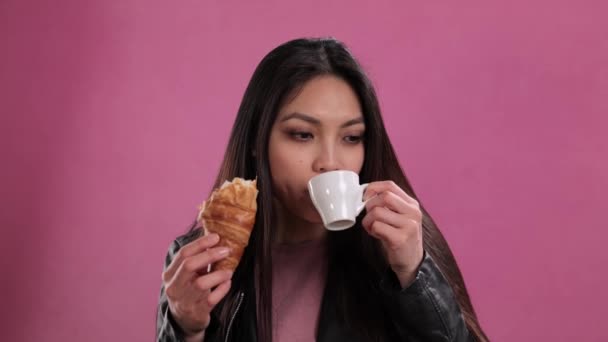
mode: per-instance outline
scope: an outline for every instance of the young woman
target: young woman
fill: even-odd
[[[166,259],[157,320],[157,340],[162,341],[473,341],[487,341],[474,312],[459,269],[446,241],[418,199],[400,166],[385,129],[374,88],[359,65],[343,44],[333,39],[298,39],[286,43],[271,51],[257,67],[243,97],[215,186],[237,177],[257,180],[259,192],[256,222],[247,248],[234,274],[227,271],[206,272],[207,265],[225,257],[230,251],[215,246],[219,238],[213,234],[199,238],[201,229],[195,223],[188,234],[178,237],[171,246]],[[369,183],[365,196],[369,201],[353,228],[337,232],[326,231],[307,193],[307,181],[314,176],[331,170],[350,170],[358,173],[362,183]]]

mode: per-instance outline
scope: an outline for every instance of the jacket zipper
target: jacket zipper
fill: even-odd
[[[237,314],[240,308],[244,298],[244,293],[242,292],[239,293],[239,297],[237,300],[237,306],[229,322],[226,334],[225,342],[228,342],[231,329],[232,325]]]

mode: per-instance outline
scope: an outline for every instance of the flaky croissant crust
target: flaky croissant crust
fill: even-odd
[[[214,190],[208,200],[204,202],[199,213],[199,220],[201,220],[206,234],[215,233],[220,236],[220,241],[217,245],[231,248],[231,254],[226,258],[214,264],[212,268],[215,270],[226,269],[234,271],[240,260],[245,248],[248,244],[249,238],[254,225],[257,208],[256,198],[258,193],[256,180],[251,181],[240,178],[236,178],[231,182],[226,181],[219,189]]]

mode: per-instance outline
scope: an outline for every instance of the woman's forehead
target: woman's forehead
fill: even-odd
[[[307,82],[293,99],[287,103],[279,110],[278,121],[291,120],[314,120],[322,122],[337,121],[344,121],[362,118],[361,108],[358,97],[350,85],[341,79],[334,76],[321,76],[313,79]]]

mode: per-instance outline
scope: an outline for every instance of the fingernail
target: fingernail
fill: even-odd
[[[230,251],[230,249],[226,247],[222,247],[217,250],[218,257],[219,256],[223,256],[227,255]]]
[[[219,240],[219,235],[214,233],[213,233],[209,235],[209,239],[212,241],[216,241]]]

